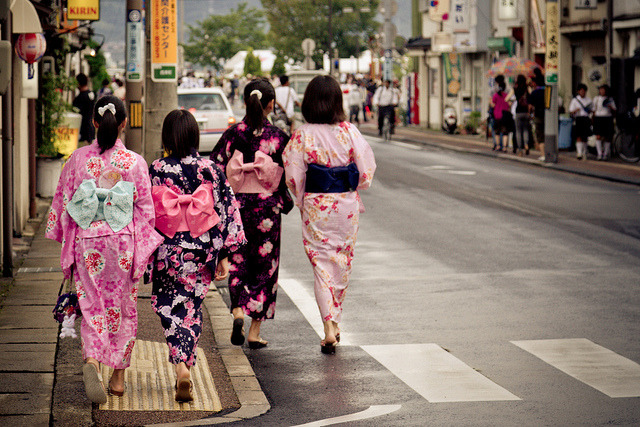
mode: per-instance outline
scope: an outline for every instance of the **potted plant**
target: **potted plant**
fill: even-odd
[[[463,127],[467,135],[468,134],[477,134],[478,128],[480,126],[481,118],[481,113],[478,111],[472,111],[465,121]]]

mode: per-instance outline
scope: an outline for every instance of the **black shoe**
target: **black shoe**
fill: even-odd
[[[321,344],[321,352],[324,354],[335,354],[337,345],[337,342],[336,342],[329,344],[324,344],[324,340]]]
[[[243,333],[244,319],[238,318],[233,320],[233,326],[231,338],[231,344],[239,346],[243,344],[245,340],[244,334]]]
[[[266,347],[268,344],[268,342],[264,340],[259,340],[261,341],[247,341],[250,349],[260,349]]]

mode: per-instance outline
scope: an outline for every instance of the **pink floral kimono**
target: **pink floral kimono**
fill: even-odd
[[[68,160],[62,172],[48,216],[45,237],[61,242],[61,265],[66,279],[73,273],[82,315],[81,332],[83,359],[90,357],[115,369],[123,369],[129,366],[137,331],[137,303],[138,281],[142,276],[150,256],[163,241],[162,236],[154,230],[155,216],[147,164],[141,156],[127,149],[118,139],[113,147],[101,154],[96,141],[88,146],[77,149]]]
[[[337,193],[310,193],[305,191],[306,174],[309,163],[330,167],[346,166],[351,163],[356,163],[359,173],[358,191],[370,187],[376,167],[374,155],[369,145],[355,126],[345,121],[336,125],[320,124],[306,124],[297,129],[285,149],[283,156],[287,184],[302,215],[302,234],[305,251],[313,267],[315,279],[315,295],[323,321],[331,320],[338,323],[341,321],[342,306],[351,271],[351,267],[358,228],[359,214],[365,210],[357,191]]]

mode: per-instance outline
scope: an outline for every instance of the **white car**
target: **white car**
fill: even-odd
[[[211,152],[226,129],[237,122],[229,102],[221,88],[178,88],[178,104],[179,108],[188,110],[194,115],[200,129],[200,137],[199,152]]]

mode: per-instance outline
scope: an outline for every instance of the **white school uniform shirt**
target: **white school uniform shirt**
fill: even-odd
[[[373,100],[373,105],[381,106],[381,107],[393,105],[397,105],[399,102],[399,97],[397,91],[392,87],[387,88],[384,86],[380,86],[377,90],[374,95]]]
[[[578,95],[572,99],[569,108],[569,112],[576,117],[589,117],[589,112],[584,108],[591,108],[592,100],[588,97],[584,97],[584,98]]]
[[[275,89],[276,101],[283,107],[284,107],[286,115],[290,119],[294,117],[294,110],[295,100],[297,100],[297,95],[294,89],[289,86],[280,86]]]
[[[598,117],[613,117],[613,112],[616,108],[615,102],[612,98],[598,95],[594,97],[593,101],[594,107],[594,115]],[[608,98],[610,103],[608,106],[604,106],[604,103],[607,99]]]

